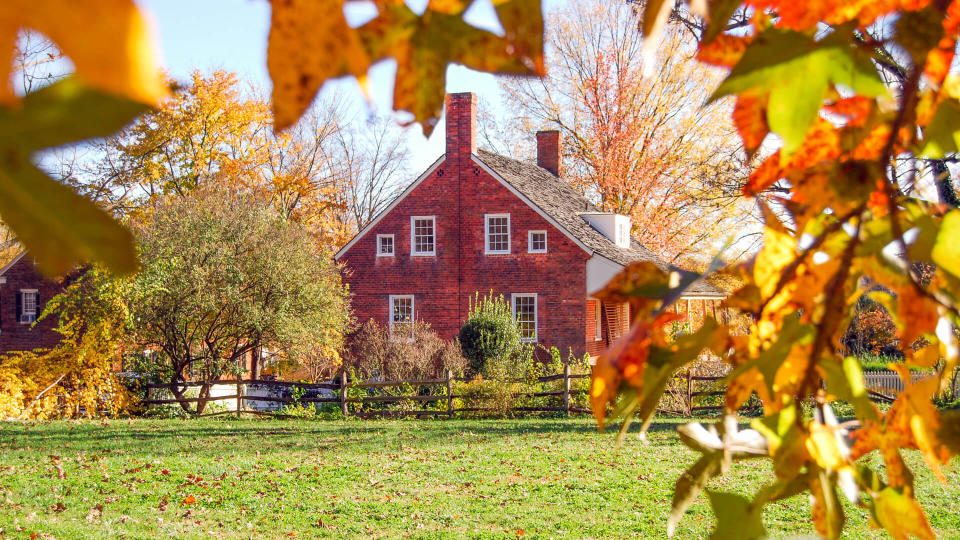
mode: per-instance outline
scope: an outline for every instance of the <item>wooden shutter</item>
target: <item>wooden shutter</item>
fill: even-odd
[[[23,292],[19,291],[16,294],[16,319],[18,323],[22,322],[23,302]]]

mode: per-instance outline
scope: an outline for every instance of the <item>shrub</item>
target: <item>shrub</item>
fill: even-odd
[[[413,340],[393,339],[388,328],[383,327],[371,319],[361,326],[349,339],[349,345],[343,355],[344,368],[356,373],[361,379],[380,377],[391,380],[410,380],[442,377],[446,370],[451,370],[456,375],[462,375],[468,365],[460,352],[458,343],[441,339],[426,323],[418,322],[413,325]]]
[[[470,373],[482,373],[489,360],[507,360],[521,348],[520,331],[509,306],[502,295],[494,296],[492,292],[484,297],[476,296],[472,303],[467,321],[459,332],[459,340],[464,356],[469,360]]]

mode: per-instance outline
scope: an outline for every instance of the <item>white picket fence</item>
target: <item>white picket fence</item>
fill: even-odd
[[[903,392],[904,388],[903,382],[898,374],[891,370],[884,370],[880,371],[868,371],[864,372],[865,382],[867,389],[886,394]],[[912,382],[917,382],[937,374],[934,372],[919,372],[913,371],[911,375]]]

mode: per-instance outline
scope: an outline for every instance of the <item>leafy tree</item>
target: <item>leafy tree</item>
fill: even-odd
[[[282,353],[295,361],[298,355],[323,354],[335,358],[349,317],[345,291],[328,253],[318,250],[304,227],[283,217],[272,206],[249,195],[237,195],[221,189],[200,188],[182,197],[161,198],[134,225],[141,251],[142,270],[132,281],[129,303],[132,319],[132,339],[139,350],[155,350],[159,371],[173,385],[176,399],[184,399],[184,388],[178,386],[186,377],[203,382],[196,410],[182,400],[183,409],[202,414],[211,384],[225,374],[240,375],[244,354],[261,347]]]
[[[0,418],[33,418],[37,419],[115,416],[129,409],[135,402],[113,368],[121,364],[128,313],[124,297],[126,282],[112,278],[101,269],[95,267],[76,272],[67,288],[49,301],[40,319],[57,316],[58,324],[55,329],[61,336],[61,340],[52,350],[16,353],[0,358]]]
[[[464,356],[468,359],[471,373],[481,373],[491,359],[507,359],[520,349],[520,330],[509,305],[502,295],[494,296],[492,292],[481,298],[477,292],[473,301],[466,321],[460,331],[458,336]]]
[[[603,209],[633,217],[633,234],[644,244],[670,260],[698,254],[729,237],[732,230],[745,230],[751,213],[739,195],[747,176],[746,159],[729,116],[728,102],[701,107],[723,74],[694,60],[695,47],[679,28],[671,27],[655,58],[645,58],[635,13],[621,2],[610,0],[574,2],[558,10],[549,18],[547,35],[549,75],[542,79],[508,79],[504,84],[504,97],[519,118],[515,133],[529,133],[539,128],[559,129],[564,136],[565,178]]]

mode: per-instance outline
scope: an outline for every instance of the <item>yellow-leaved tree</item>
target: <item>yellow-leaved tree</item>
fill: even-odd
[[[55,329],[61,336],[60,342],[50,350],[14,353],[0,357],[0,419],[21,418],[40,419],[115,416],[128,410],[136,401],[118,376],[117,370],[121,363],[128,314],[124,297],[126,281],[112,278],[101,269],[93,268],[84,270],[68,278],[69,283],[63,291],[48,302],[40,319],[56,316],[58,323]]]

